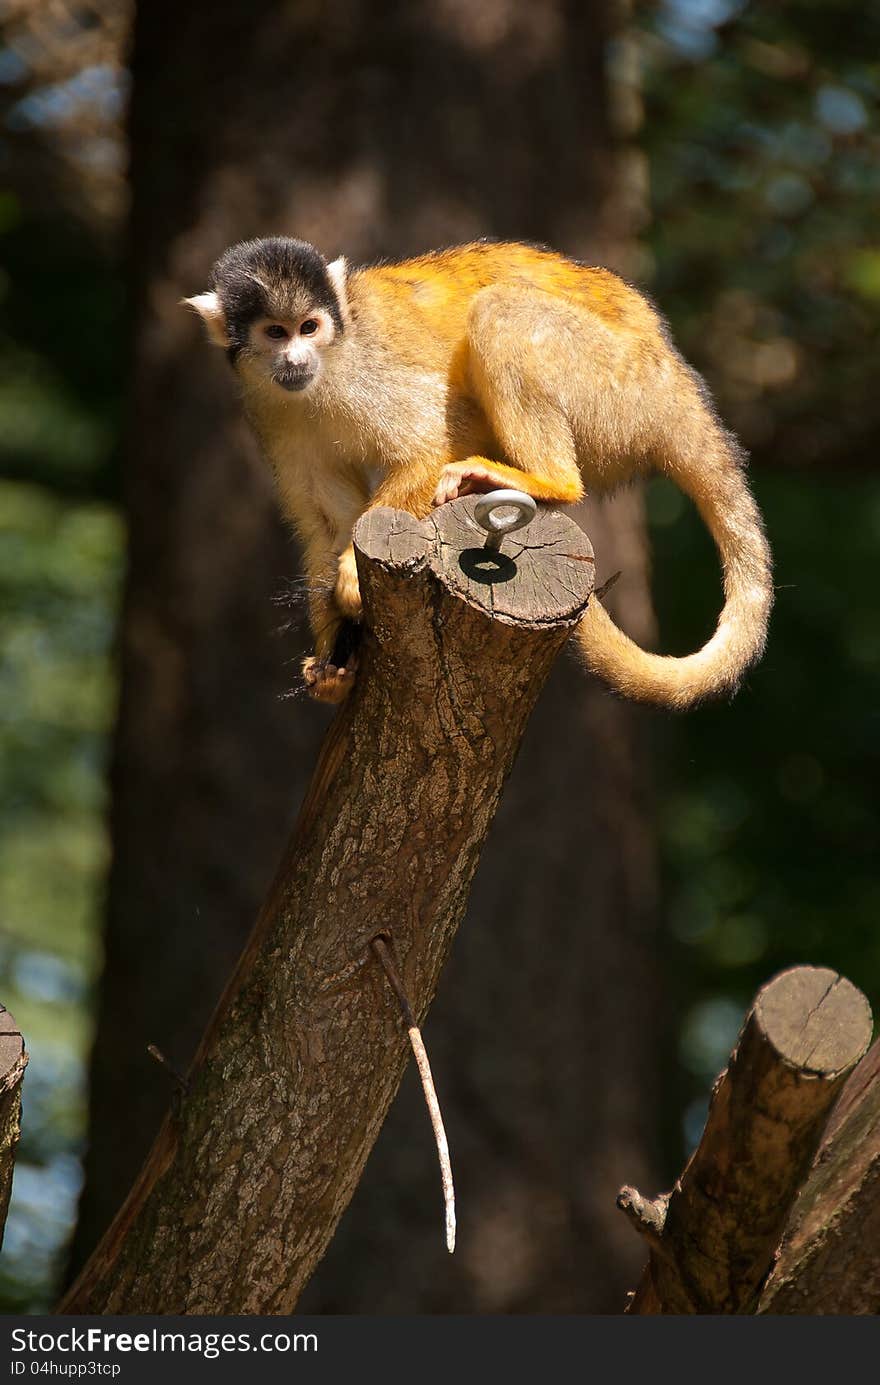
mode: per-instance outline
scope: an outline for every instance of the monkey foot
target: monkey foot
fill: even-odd
[[[354,686],[357,663],[357,657],[352,655],[344,666],[340,667],[314,656],[305,659],[302,666],[303,679],[310,696],[316,700],[331,704],[337,704],[342,702]]]

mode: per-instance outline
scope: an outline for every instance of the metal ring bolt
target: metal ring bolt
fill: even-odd
[[[474,517],[487,534],[486,548],[498,550],[505,536],[523,528],[531,522],[537,511],[536,501],[528,494],[512,489],[499,489],[479,497],[474,510]],[[503,509],[515,512],[504,515],[495,512]]]

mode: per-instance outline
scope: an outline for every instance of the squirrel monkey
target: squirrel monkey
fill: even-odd
[[[611,273],[526,244],[479,242],[389,264],[350,269],[342,257],[330,263],[306,242],[276,237],[233,246],[213,266],[210,291],[184,301],[202,316],[211,340],[225,349],[241,383],[246,412],[275,473],[281,504],[303,542],[316,654],[304,663],[305,682],[320,700],[339,701],[353,684],[356,661],[344,638],[347,621],[359,619],[361,607],[351,533],[356,520],[367,507],[390,505],[424,518],[432,507],[468,493],[515,486],[541,502],[577,502],[586,491],[605,492],[649,469],[667,475],[695,502],[716,543],[723,569],[725,602],[715,633],[700,651],[680,659],[645,652],[621,632],[594,598],[576,634],[588,668],[625,697],[680,709],[734,688],[763,650],[772,596],[770,555],[759,513],[743,474],[743,453],[714,414],[704,383],[672,346],[665,324],[645,298]]]

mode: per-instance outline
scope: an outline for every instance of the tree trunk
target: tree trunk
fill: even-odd
[[[330,731],[283,865],[189,1077],[176,1117],[167,1120],[132,1196],[62,1308],[75,1313],[290,1313],[347,1205],[400,1079],[408,1050],[401,1020],[370,946],[381,936],[401,960],[410,1005],[417,1018],[425,1014],[467,899],[473,871],[534,700],[571,627],[584,611],[592,587],[593,551],[576,527],[559,511],[543,511],[499,553],[475,545],[474,498],[449,504],[425,521],[386,507],[364,515],[354,530],[366,628],[357,686]]]
[[[642,1264],[642,1249],[614,1208],[623,1173],[657,1183],[652,1155],[660,1102],[656,960],[652,956],[656,901],[654,847],[637,724],[629,708],[586,683],[568,651],[556,665],[529,726],[474,883],[470,904],[425,1031],[455,1159],[461,1216],[455,1257],[447,1256],[437,1231],[436,1168],[422,1137],[424,1114],[417,1076],[408,1071],[349,1211],[300,1302],[302,1312],[619,1312]],[[607,576],[623,566],[628,579],[623,596],[644,581],[640,507],[636,495],[616,501],[613,525],[591,506],[584,521]],[[617,612],[638,628],[623,600]]]
[[[139,8],[134,45],[132,268],[134,386],[127,458],[131,562],[123,630],[123,692],[116,746],[107,968],[93,1065],[92,1140],[76,1259],[82,1260],[127,1191],[170,1093],[167,1077],[144,1056],[151,1041],[184,1068],[280,856],[325,715],[310,705],[280,700],[293,678],[270,599],[297,564],[278,527],[266,478],[241,425],[226,365],[208,354],[177,298],[204,288],[210,261],[232,239],[284,230],[359,260],[487,234],[544,240],[576,255],[621,265],[640,207],[639,178],[612,127],[606,57],[619,11],[612,4],[511,1],[493,10],[441,0],[313,6],[232,0],[207,8],[156,0]],[[331,1254],[302,1303],[320,1311],[613,1311],[638,1268],[638,1248],[613,1209],[622,1171],[649,1182],[661,1060],[653,935],[656,875],[639,724],[647,719],[606,695],[566,659],[555,671],[525,744],[473,891],[470,912],[431,1020],[430,1047],[472,1219],[451,1262],[437,1239],[435,1174],[416,1082],[408,1082]],[[640,641],[650,637],[643,520],[635,494],[580,520],[596,542],[599,582],[621,567],[615,613]],[[527,881],[513,884],[510,861],[528,863]]]
[[[816,1158],[792,1212],[777,1262],[761,1297],[758,1312],[780,1314],[877,1314],[880,1310],[880,1041],[876,1042],[850,1077],[835,1107]]]

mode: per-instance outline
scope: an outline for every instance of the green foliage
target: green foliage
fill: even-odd
[[[767,654],[733,703],[702,708],[677,722],[665,721],[658,820],[666,876],[665,917],[670,949],[670,982],[685,1018],[681,1038],[683,1097],[700,1103],[723,1061],[754,990],[777,971],[795,963],[823,964],[841,970],[880,1004],[880,941],[876,925],[880,901],[876,791],[880,768],[880,654],[872,576],[880,535],[880,483],[874,478],[765,474],[754,477],[775,552],[777,599]],[[665,649],[695,647],[711,629],[713,605],[720,600],[715,560],[695,515],[686,510],[670,521],[668,501],[650,496],[665,522],[654,524],[655,588]]]
[[[121,299],[117,268],[112,257],[69,223],[26,211],[12,199],[13,214],[0,195],[0,238],[6,263],[14,267],[14,276],[0,275],[0,305],[3,311],[0,339],[0,476],[38,481],[56,491],[88,495],[115,495],[113,452],[122,386],[119,340]]]
[[[684,353],[708,373],[726,416],[749,446],[780,465],[824,464],[874,466],[873,439],[880,424],[880,398],[871,386],[877,347],[880,256],[876,211],[880,186],[880,132],[875,118],[880,88],[880,8],[853,0],[802,0],[785,6],[668,0],[653,12],[644,37],[646,104],[645,141],[650,161],[654,213],[648,237],[655,265],[654,291],[673,321]]]
[[[104,503],[62,500],[43,487],[0,481],[0,774],[4,789],[0,812],[0,994],[27,1036],[30,1059],[24,1090],[24,1123],[0,1275],[0,1302],[7,1311],[48,1306],[58,1255],[71,1228],[80,1176],[78,1156],[84,1137],[84,1076],[91,1031],[91,991],[100,963],[99,926],[101,889],[108,858],[104,820],[106,754],[116,692],[110,655],[123,549],[123,531],[117,513]]]
[[[115,443],[123,388],[123,358],[119,348],[122,293],[120,269],[86,169],[71,171],[57,138],[60,106],[32,107],[24,122],[16,87],[60,95],[67,49],[48,42],[51,26],[44,12],[30,38],[15,27],[29,18],[25,9],[5,16],[2,40],[17,36],[20,47],[0,46],[0,103],[8,114],[0,123],[4,180],[0,195],[0,532],[0,995],[26,1034],[30,1062],[25,1078],[23,1131],[0,1270],[0,1310],[48,1308],[75,1212],[85,1128],[85,1069],[91,1035],[94,982],[100,967],[100,903],[109,853],[104,820],[108,744],[116,693],[111,653],[123,557],[122,521],[110,502],[116,491]],[[78,32],[61,18],[62,37],[84,56],[96,33],[93,14]],[[84,154],[95,145],[85,137],[76,146]]]

